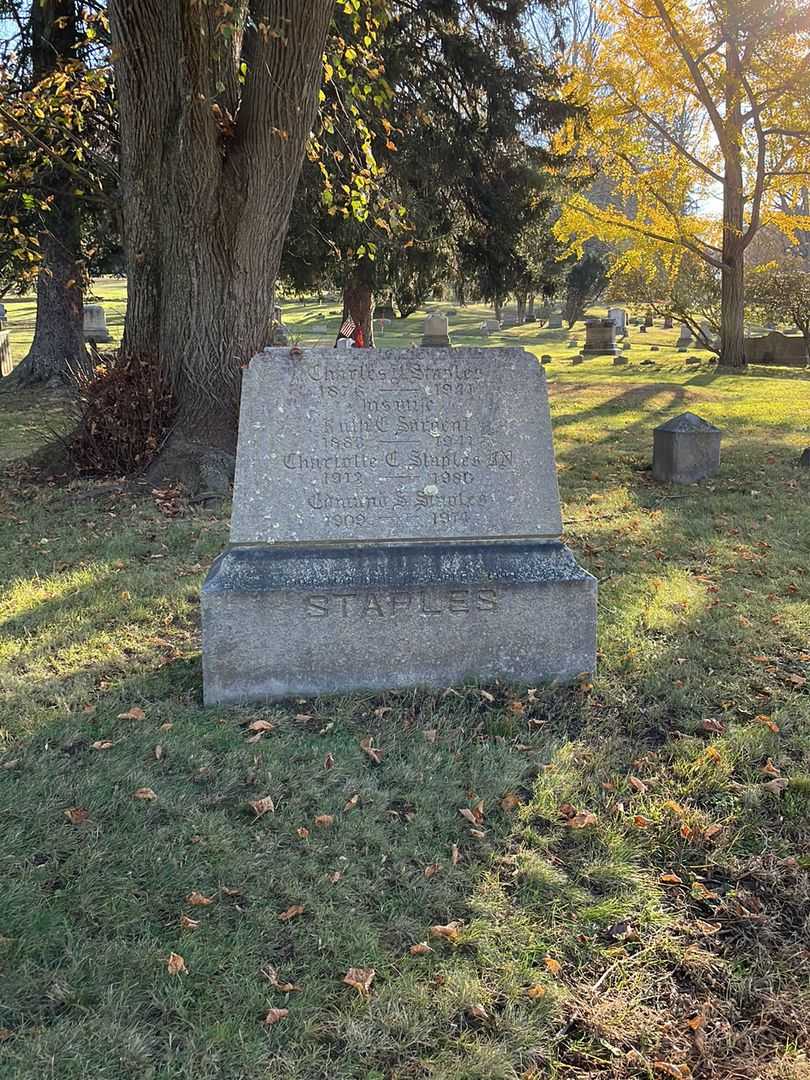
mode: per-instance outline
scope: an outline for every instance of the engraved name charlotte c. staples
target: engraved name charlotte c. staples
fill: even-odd
[[[308,618],[324,618],[332,616],[343,618],[361,617],[394,618],[401,614],[408,613],[419,615],[463,615],[473,611],[484,612],[493,612],[498,610],[498,597],[496,589],[484,588],[452,589],[444,595],[422,589],[415,593],[393,592],[373,592],[319,593],[306,595],[303,599],[304,613]]]

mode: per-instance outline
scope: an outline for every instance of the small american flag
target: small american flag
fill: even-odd
[[[340,327],[338,335],[338,340],[343,339],[353,339],[353,336],[356,329],[356,323],[349,314]]]

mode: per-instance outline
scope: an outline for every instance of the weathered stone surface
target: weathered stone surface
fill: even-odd
[[[0,303],[0,331],[7,329],[7,310],[4,304]]]
[[[364,689],[376,690],[417,685],[442,688],[467,679],[533,682],[551,678],[567,680],[595,669],[596,584],[561,543],[526,542],[511,544],[364,545],[360,548],[234,548],[219,557],[208,576],[202,595],[204,684],[206,704],[233,703]]]
[[[597,355],[606,355],[615,356],[617,352],[615,323],[610,319],[592,319],[586,321],[585,326],[586,334],[583,354],[592,356]]]
[[[567,680],[595,668],[596,583],[559,541],[561,523],[544,371],[534,358],[520,349],[459,349],[443,356],[430,349],[384,350],[278,349],[254,357],[244,375],[230,548],[216,561],[204,584],[202,599],[204,688],[207,704],[265,700],[294,695],[422,685],[441,688],[466,679]]]
[[[718,470],[720,463],[721,430],[691,412],[686,412],[654,429],[653,474],[658,481],[684,484],[693,483],[712,475]]]
[[[6,376],[10,375],[14,365],[11,348],[10,335],[10,331],[0,331],[0,376]]]
[[[628,358],[620,354],[613,357],[613,366],[623,366],[629,364]]]
[[[535,357],[518,348],[458,349],[444,355],[421,349],[380,350],[305,348],[268,350],[254,358],[244,373],[231,538],[233,544],[489,537],[558,537],[561,525],[545,376]]]
[[[744,340],[744,350],[746,362],[751,363],[802,367],[810,363],[810,359],[804,338],[800,336],[788,336],[775,330],[768,334],[757,338],[749,337]]]
[[[547,329],[562,329],[563,324],[561,315],[557,313],[553,313],[548,316]]]
[[[674,324],[672,316],[664,316],[663,327],[665,329],[673,329]]]
[[[676,343],[679,349],[685,349],[689,347],[692,342],[692,334],[688,325],[682,322],[680,326],[679,336]]]
[[[106,323],[106,318],[103,306],[94,304],[83,306],[83,331],[85,340],[97,344],[109,342],[111,338]]]

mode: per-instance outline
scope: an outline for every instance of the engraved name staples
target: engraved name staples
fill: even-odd
[[[349,618],[394,618],[404,613],[423,615],[464,615],[472,611],[485,612],[497,611],[498,598],[496,589],[454,589],[443,596],[427,590],[420,590],[416,593],[396,592],[352,592],[328,594],[311,594],[304,597],[303,602],[304,614],[310,618],[326,618],[330,617]]]

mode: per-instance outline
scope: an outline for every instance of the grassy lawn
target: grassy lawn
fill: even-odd
[[[227,540],[227,515],[190,506],[182,494],[89,480],[37,485],[21,459],[59,418],[58,396],[0,397],[0,814],[0,1078],[261,1080],[489,1080],[646,1077],[808,1080],[810,1043],[810,474],[794,464],[810,437],[810,377],[762,369],[740,378],[688,367],[672,347],[677,331],[636,331],[626,368],[602,359],[571,367],[567,333],[525,327],[490,336],[553,355],[548,370],[567,541],[600,582],[600,670],[593,684],[561,689],[498,686],[312,700],[234,710],[201,708],[198,596],[205,570]],[[725,429],[719,476],[691,488],[660,487],[648,471],[653,426],[688,408]],[[284,303],[285,319],[305,342],[324,318],[336,323],[338,307]],[[452,320],[455,344],[473,343],[483,306]],[[383,335],[383,346],[419,338],[420,317]],[[342,982],[351,967],[375,971],[366,993]],[[249,804],[268,796],[275,807],[258,817]],[[382,753],[378,763],[359,744],[369,735]]]

